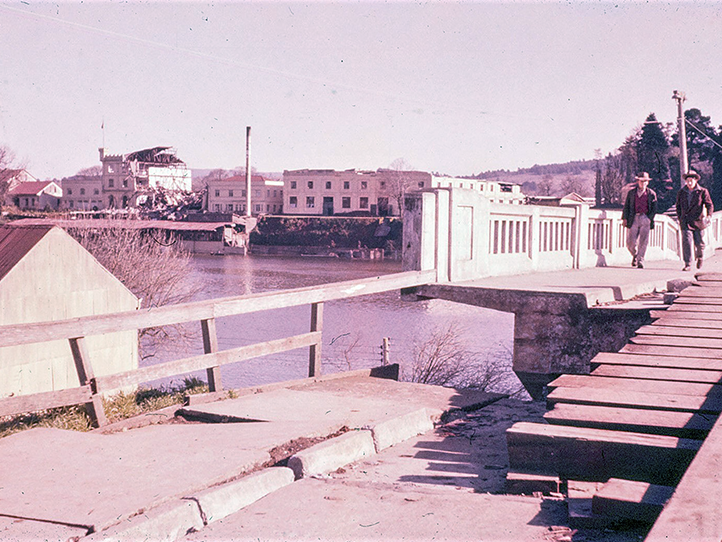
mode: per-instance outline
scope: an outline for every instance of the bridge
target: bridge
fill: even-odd
[[[666,311],[662,300],[644,295],[683,287],[695,282],[693,274],[680,272],[678,225],[667,216],[659,216],[650,240],[645,270],[631,269],[619,211],[595,210],[578,200],[556,207],[494,204],[476,192],[458,189],[435,189],[407,197],[404,221],[404,273],[294,290],[211,300],[145,310],[51,322],[0,327],[0,347],[57,340],[68,341],[81,385],[72,389],[0,399],[0,416],[73,404],[86,404],[100,427],[107,424],[102,401],[103,392],[201,369],[206,369],[212,398],[224,396],[219,366],[286,350],[309,348],[309,379],[320,378],[324,301],[399,289],[407,298],[432,297],[515,313],[513,368],[532,395],[541,397],[547,384],[555,389],[549,395],[551,404],[579,401],[556,399],[568,390],[592,389],[602,381],[613,387],[628,378],[620,373],[608,377],[619,381],[600,380],[599,368],[610,371],[602,353],[625,349],[641,327],[644,335],[659,336],[642,328]],[[85,337],[112,331],[140,329],[193,321],[200,322],[205,354],[114,375],[96,377]],[[214,321],[225,316],[302,305],[310,306],[309,333],[219,352]],[[719,439],[716,424],[709,426],[709,409],[682,410],[695,417],[692,426],[676,421],[677,436],[667,435],[666,449],[701,450],[693,461],[688,452],[688,475],[640,482],[679,482],[679,488],[704,486],[711,496],[721,491],[705,474],[716,457],[715,447],[706,445]],[[583,442],[589,434],[528,436],[538,429],[520,427],[510,431],[510,461],[521,471],[532,470],[524,446],[515,445],[520,441],[536,443]],[[722,218],[716,213],[706,234],[708,256],[705,270],[722,270],[722,266],[712,255],[721,242]],[[707,361],[705,383],[718,377],[717,344],[701,342],[706,348],[685,345]],[[704,509],[700,532],[714,533],[718,540],[722,532],[712,510]],[[677,509],[672,524],[695,502],[672,496]],[[716,329],[716,319],[697,327],[695,339]],[[595,370],[595,381],[576,381],[562,375],[584,375]],[[687,373],[667,373],[665,379],[686,382]],[[661,380],[658,373],[651,377],[631,376],[631,382]],[[660,411],[659,405],[646,404],[633,408]],[[690,434],[678,432],[689,428],[698,444],[688,444]],[[663,424],[647,420],[646,424],[657,432]],[[687,393],[700,394],[702,388],[686,386]],[[544,458],[535,458],[533,464],[544,468]],[[610,407],[608,398],[593,406]],[[718,303],[704,298],[703,304],[714,306]],[[590,426],[573,430],[603,430]],[[663,367],[682,371],[685,366]],[[454,403],[447,397],[446,408]]]

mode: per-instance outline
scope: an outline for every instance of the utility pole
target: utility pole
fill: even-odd
[[[678,129],[680,153],[680,180],[681,186],[684,186],[684,176],[689,170],[687,150],[687,143],[685,121],[683,109],[682,105],[686,98],[684,93],[674,90],[672,98],[677,101],[678,117]]]
[[[251,175],[250,152],[250,139],[251,127],[247,125],[246,130],[246,192],[247,196],[246,201],[247,201],[245,217],[251,217]]]

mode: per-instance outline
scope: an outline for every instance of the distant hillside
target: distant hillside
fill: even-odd
[[[543,165],[535,165],[529,168],[521,168],[516,171],[502,170],[494,170],[482,172],[472,178],[507,182],[521,185],[523,193],[529,195],[545,195],[562,196],[572,192],[576,192],[585,197],[592,197],[594,193],[595,174],[596,160],[582,160],[562,163]]]

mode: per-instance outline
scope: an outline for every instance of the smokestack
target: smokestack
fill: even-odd
[[[251,178],[250,151],[250,139],[251,127],[247,125],[246,130],[246,189],[247,197],[246,216],[249,217],[251,216]]]

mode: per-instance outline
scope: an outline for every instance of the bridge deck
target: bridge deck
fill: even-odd
[[[615,500],[608,495],[618,490],[620,502],[636,491],[640,506],[653,487],[659,493],[658,483],[675,489],[646,540],[721,540],[722,521],[716,509],[722,495],[722,482],[715,477],[722,457],[722,423],[717,420],[722,407],[722,319],[722,273],[698,273],[696,283],[683,291],[668,311],[655,311],[656,320],[650,325],[641,327],[620,353],[600,353],[593,360],[590,375],[563,375],[549,383],[548,404],[550,410],[544,415],[548,424],[516,424],[507,433],[511,469],[552,473],[571,480],[612,481],[604,494],[604,503]],[[654,518],[661,508],[661,503],[650,517],[646,502],[646,517]],[[619,478],[635,481],[630,485],[620,484]],[[596,510],[619,510],[599,505]]]

